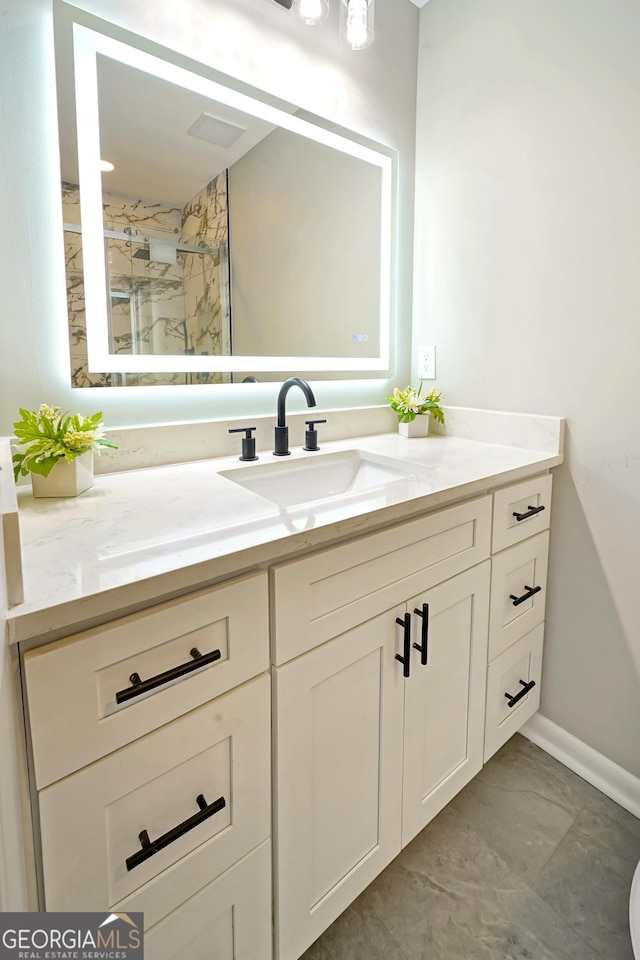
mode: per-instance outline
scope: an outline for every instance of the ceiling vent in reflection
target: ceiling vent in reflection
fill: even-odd
[[[245,128],[218,118],[208,113],[202,113],[188,130],[187,133],[192,136],[212,143],[224,148],[228,148],[234,143],[246,132]]]

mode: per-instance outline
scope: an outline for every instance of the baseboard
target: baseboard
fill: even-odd
[[[521,733],[530,740],[631,813],[640,819],[640,779],[604,756],[538,712],[520,729]]]

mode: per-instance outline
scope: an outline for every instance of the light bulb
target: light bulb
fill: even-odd
[[[342,42],[354,50],[364,49],[370,45],[373,39],[373,0],[341,0],[341,12],[340,37]]]
[[[329,0],[298,0],[298,14],[305,23],[309,25],[315,25],[325,20],[329,12]]]

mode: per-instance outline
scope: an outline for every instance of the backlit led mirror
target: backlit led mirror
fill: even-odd
[[[73,386],[104,386],[239,382],[248,377],[280,380],[286,372],[304,373],[314,378],[385,377],[390,371],[394,152],[328,126],[290,106],[173,63],[166,51],[144,49],[76,22],[63,22],[56,30],[63,210],[72,379]]]

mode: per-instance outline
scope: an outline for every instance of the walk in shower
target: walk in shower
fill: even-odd
[[[226,176],[223,172],[183,208],[113,194],[104,196],[104,245],[108,295],[107,304],[111,352],[132,355],[227,355],[231,353],[231,319]],[[179,374],[164,373],[122,374],[88,372],[87,366],[81,231],[77,185],[64,182],[62,186],[69,322],[73,386],[115,386],[229,382],[230,375],[216,372]]]

